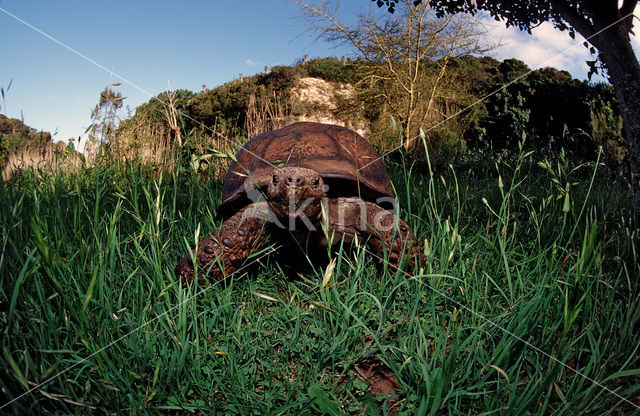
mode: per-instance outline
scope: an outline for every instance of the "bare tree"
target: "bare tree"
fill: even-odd
[[[396,3],[394,14],[368,12],[357,16],[357,23],[351,25],[342,22],[338,16],[338,1],[324,1],[318,5],[297,1],[305,17],[309,20],[321,39],[351,47],[359,60],[367,64],[360,86],[363,94],[386,105],[402,127],[404,148],[408,151],[416,141],[411,140],[422,129],[427,129],[427,122],[436,122],[442,115],[436,104],[443,96],[445,81],[451,59],[456,56],[486,52],[490,49],[484,42],[485,30],[478,20],[469,15],[462,14],[438,18],[427,5],[415,5],[413,0],[401,0]]]
[[[169,127],[173,133],[174,138],[174,142],[180,147],[182,146],[181,130],[177,120],[176,99],[177,91],[168,89],[165,93],[166,101],[162,108],[165,118]]]

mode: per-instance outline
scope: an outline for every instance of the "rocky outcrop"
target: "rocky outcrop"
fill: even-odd
[[[292,89],[291,96],[295,100],[300,104],[292,117],[294,121],[307,121],[338,125],[349,128],[366,138],[369,136],[369,132],[368,125],[359,114],[351,114],[347,117],[338,115],[338,108],[337,101],[341,99],[349,99],[353,97],[355,93],[354,87],[348,84],[334,83],[318,78],[310,77],[300,78],[296,86]]]

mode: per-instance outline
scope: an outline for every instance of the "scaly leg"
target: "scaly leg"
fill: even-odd
[[[373,203],[357,198],[336,198],[329,200],[328,209],[328,221],[329,235],[335,231],[333,244],[338,244],[343,237],[348,241],[356,235],[368,239],[368,243],[373,252],[382,259],[387,252],[389,262],[394,266],[398,266],[403,258],[410,258],[410,269],[418,262],[424,264],[424,259],[417,239],[408,226],[403,220],[395,217],[392,213]]]
[[[198,282],[204,286],[206,275],[216,280],[220,280],[237,270],[250,255],[264,247],[269,230],[267,207],[266,203],[262,202],[249,205],[225,221],[213,235],[200,241],[197,252],[195,256],[199,271],[198,276]],[[189,256],[179,262],[175,269],[176,276],[184,283],[193,281],[195,273],[191,257]]]

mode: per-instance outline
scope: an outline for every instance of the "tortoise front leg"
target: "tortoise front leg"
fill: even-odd
[[[424,263],[418,240],[404,221],[394,216],[394,214],[371,202],[365,201],[359,198],[336,198],[328,200],[328,207],[327,216],[329,235],[334,231],[334,239],[333,244],[338,244],[342,238],[349,241],[356,235],[367,240],[370,247],[375,254],[382,259],[387,252],[389,263],[397,267],[403,259],[410,257],[410,267],[413,268],[417,261]]]
[[[250,255],[264,247],[268,235],[267,208],[266,202],[251,204],[241,210],[224,222],[213,235],[200,241],[195,256],[199,271],[199,276],[198,280],[200,284],[206,284],[205,274],[216,280],[220,280],[237,270]],[[184,283],[193,281],[195,273],[191,257],[187,256],[179,262],[175,269],[176,276]]]

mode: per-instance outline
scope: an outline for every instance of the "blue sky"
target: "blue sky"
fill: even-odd
[[[249,75],[262,71],[265,65],[292,64],[307,54],[311,57],[341,56],[350,52],[317,40],[299,16],[297,6],[288,0],[242,0],[177,2],[173,1],[119,1],[99,2],[72,0],[0,0],[0,7],[136,85],[138,90],[0,10],[0,42],[2,46],[2,62],[0,66],[0,86],[6,88],[13,79],[0,112],[11,117],[23,118],[26,123],[37,129],[55,132],[54,140],[64,140],[81,135],[90,123],[90,113],[104,87],[111,82],[123,82],[119,89],[132,109],[150,98],[143,90],[154,96],[170,87],[200,91],[204,83],[211,88],[237,78],[240,74]],[[504,44],[490,54],[498,58],[515,57],[525,60],[532,68],[553,65],[570,71],[574,76],[584,79],[586,71],[584,60],[590,58],[581,41],[572,41],[567,34],[558,32],[549,25],[543,25],[531,36],[506,28],[498,22],[486,21],[491,42]],[[366,9],[372,5],[368,0],[351,0],[342,4],[345,11]],[[548,59],[559,54],[553,61]]]

